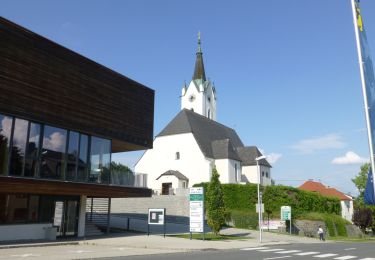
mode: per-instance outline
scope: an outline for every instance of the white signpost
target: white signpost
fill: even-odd
[[[190,188],[190,233],[203,233],[204,235],[204,188],[202,187],[198,187],[196,188]]]
[[[290,221],[290,235],[291,233],[291,228],[292,224],[291,217],[291,207],[289,206],[282,206],[281,208],[281,212],[280,214],[281,220],[285,221],[288,220]]]

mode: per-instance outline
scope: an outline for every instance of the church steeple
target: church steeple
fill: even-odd
[[[196,59],[194,72],[193,76],[193,80],[200,79],[204,81],[206,81],[206,77],[204,67],[202,51],[201,46],[200,31],[198,34],[198,46],[196,54]]]

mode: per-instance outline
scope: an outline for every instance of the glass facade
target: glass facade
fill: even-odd
[[[90,161],[91,165],[90,176],[89,181],[99,183],[109,183],[110,175],[111,151],[111,144],[110,140],[103,139],[95,137],[91,137],[91,144]]]
[[[5,116],[4,116],[0,114],[0,175],[7,175],[8,173],[8,167],[10,143],[11,135],[13,124],[13,118]]]
[[[105,139],[47,125],[44,125],[29,121],[0,114],[0,175],[9,176],[7,175],[34,178],[51,179],[78,182],[87,182],[105,184],[111,183],[111,140]]]

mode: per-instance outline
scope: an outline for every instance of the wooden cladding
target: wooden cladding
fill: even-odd
[[[152,148],[154,101],[154,91],[132,80],[86,58],[53,42],[8,21],[0,16],[0,113],[11,115],[35,121],[106,138],[113,140],[112,152],[117,152],[148,148]]]
[[[89,197],[109,197],[113,198],[130,197],[151,197],[151,190],[146,188],[130,187],[126,187],[107,185],[96,184],[78,183],[60,181],[50,180],[42,180],[22,178],[12,177],[0,177],[0,193],[19,194],[51,195],[69,195],[76,196],[85,195]]]

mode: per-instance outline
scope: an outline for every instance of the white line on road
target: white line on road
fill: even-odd
[[[302,253],[298,253],[294,255],[304,256],[309,255],[318,254],[321,252],[304,252]]]
[[[339,254],[323,254],[321,255],[317,255],[312,257],[321,258],[325,258],[335,256]]]
[[[254,247],[252,248],[243,248],[239,250],[249,251],[254,250],[264,249],[268,249],[270,247]]]
[[[375,258],[362,258],[364,259],[359,259],[362,260],[375,260]]]
[[[282,251],[286,249],[265,249],[263,250],[257,250],[260,252],[271,252]]]
[[[343,257],[338,257],[333,259],[342,260],[346,260],[350,259],[357,258],[357,256],[341,256]]]
[[[76,250],[78,251],[68,251],[71,253],[76,253],[80,254],[85,253],[90,253],[95,251],[80,250]]]
[[[347,248],[343,250],[348,250],[346,251],[351,250],[356,250],[358,248]]]
[[[30,254],[25,253],[27,254],[17,255],[10,255],[13,257],[25,257],[23,258],[27,257],[31,257],[42,256],[39,254],[34,254],[30,253]]]
[[[274,253],[281,254],[287,254],[301,252],[301,250],[287,250],[289,251],[284,251],[276,252]]]
[[[277,259],[288,258],[292,256],[280,256],[282,257],[278,257],[266,258],[262,259],[265,260]]]

